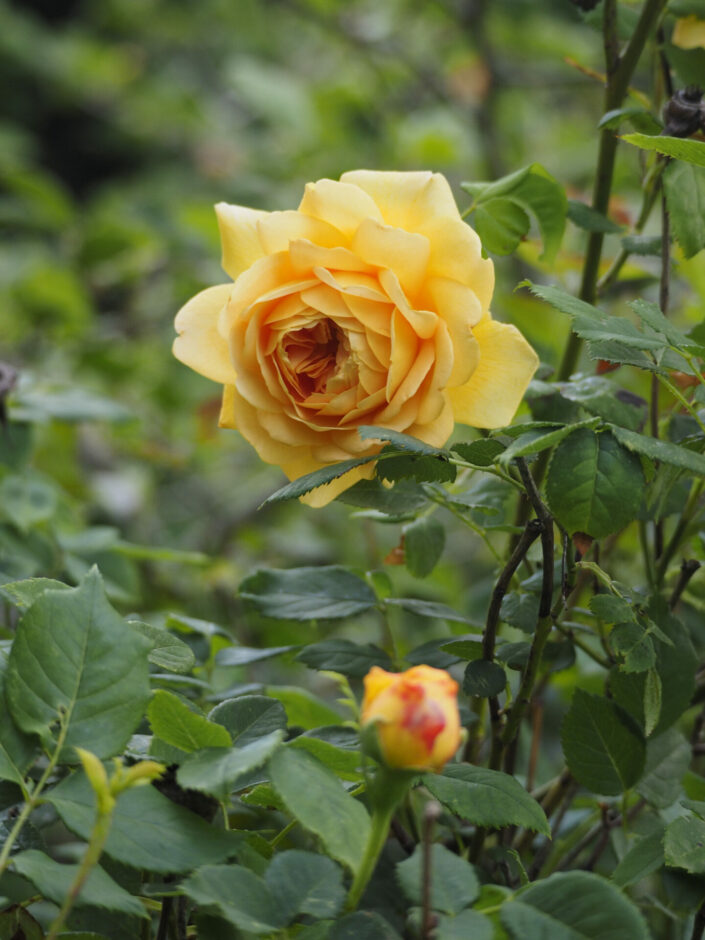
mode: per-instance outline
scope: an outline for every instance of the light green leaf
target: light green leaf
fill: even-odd
[[[686,258],[693,257],[705,247],[705,169],[701,166],[694,166],[683,163],[671,163],[664,172],[663,182],[673,234],[680,245]],[[705,152],[705,142],[697,145]],[[682,144],[697,142],[683,140]]]
[[[35,850],[28,850],[13,857],[12,864],[15,871],[32,882],[43,897],[60,905],[67,896],[80,868],[79,864],[61,864],[53,860],[43,852]],[[117,884],[99,865],[91,870],[75,903],[77,907],[88,906],[102,908],[144,918],[149,916],[139,900]]]
[[[40,735],[46,747],[52,747],[54,725],[63,711],[68,729],[62,760],[76,762],[75,746],[85,747],[101,758],[120,754],[143,715],[149,696],[147,656],[150,645],[121,619],[107,601],[100,575],[94,568],[76,589],[45,591],[26,612],[20,622],[9,659],[6,681],[6,699],[14,720],[22,730]]]
[[[622,429],[615,429],[614,435],[608,432],[597,434],[587,428],[576,431],[560,443],[553,454],[546,482],[546,494],[549,506],[558,521],[569,533],[582,532],[596,538],[601,538],[622,528],[636,517],[640,509],[646,486],[641,460],[620,444],[617,438]]]
[[[333,924],[325,935],[325,940],[401,940],[399,933],[378,913],[371,911],[358,911],[344,917]]]
[[[22,610],[28,609],[46,590],[70,590],[71,586],[51,578],[29,578],[7,583],[0,586],[0,595],[4,595],[12,604]]]
[[[281,702],[285,709],[289,724],[303,728],[307,730],[323,726],[340,724],[341,718],[340,714],[308,690],[291,686],[266,686],[267,695]]]
[[[364,580],[342,566],[321,566],[278,570],[262,569],[249,576],[240,585],[240,596],[245,599],[262,614],[273,618],[293,620],[332,619],[351,616],[365,611],[376,605],[377,601],[375,593]]]
[[[610,642],[615,654],[623,659],[619,667],[625,672],[632,673],[640,673],[650,671],[656,662],[656,652],[652,641],[646,630],[641,624],[631,622],[616,625],[610,635]]]
[[[4,693],[5,675],[7,661],[3,652],[0,656],[0,780],[10,780],[21,786],[25,775],[31,765],[37,752],[37,739],[23,733],[16,725],[8,711]]]
[[[498,197],[479,204],[474,212],[473,223],[485,251],[500,255],[504,255],[512,253],[529,231],[530,219],[525,211],[518,203],[507,197]]]
[[[497,936],[493,922],[479,911],[467,909],[454,916],[440,916],[433,932],[434,940],[485,940],[492,940]]]
[[[561,740],[566,761],[571,772],[582,785],[593,792],[606,795],[618,795],[634,785],[640,778],[643,772],[646,752],[644,740],[628,715],[611,700],[576,689],[571,706],[563,722],[561,733]]]
[[[550,836],[550,829],[543,810],[514,777],[501,772],[464,764],[451,764],[440,774],[426,774],[422,779],[424,785],[436,799],[457,816],[476,825],[497,828],[516,825]]]
[[[231,738],[226,729],[220,724],[210,721],[204,716],[195,712],[175,694],[164,690],[156,690],[148,708],[147,715],[155,735],[168,744],[190,753],[203,748],[227,748],[231,746]]]
[[[203,819],[167,798],[152,785],[125,790],[117,801],[105,849],[108,856],[133,868],[162,873],[177,873],[189,871],[201,865],[219,862],[235,854],[242,835],[211,826]],[[54,806],[67,827],[83,839],[89,839],[96,817],[96,796],[84,773],[78,772],[67,777],[46,794],[46,800]]]
[[[464,859],[439,844],[434,844],[431,848],[430,864],[431,882],[431,909],[447,914],[457,914],[476,900],[479,894],[479,883],[473,866]],[[396,865],[395,874],[401,889],[412,904],[421,906],[423,895],[423,884],[422,871],[424,850],[422,846],[417,846],[413,854],[408,858]]]
[[[554,874],[518,893],[515,898],[502,905],[500,914],[501,922],[514,940],[617,940],[650,940],[649,932],[639,910],[612,884],[597,875],[587,872],[570,872]]]
[[[338,778],[329,770],[308,754],[287,748],[276,753],[270,763],[270,775],[272,784],[292,814],[302,825],[320,838],[329,855],[355,872],[361,864],[370,828],[370,819],[364,807],[344,790]]]
[[[0,481],[0,512],[25,534],[33,527],[51,518],[56,511],[58,499],[56,487],[48,480],[33,472],[27,471],[21,475],[6,475]]]
[[[501,442],[491,438],[480,438],[476,440],[468,443],[457,443],[452,446],[451,450],[456,453],[464,460],[471,464],[482,467],[491,466],[506,447]]]
[[[643,149],[656,152],[701,167],[705,167],[705,143],[692,139],[686,139],[661,135],[652,136],[638,133],[622,135],[624,141]]]

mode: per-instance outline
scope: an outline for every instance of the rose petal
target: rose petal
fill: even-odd
[[[379,222],[370,218],[363,221],[357,230],[352,241],[352,251],[362,260],[377,267],[391,269],[398,278],[403,290],[411,297],[415,297],[423,282],[430,253],[430,245],[428,239],[421,234],[407,232]]]
[[[487,318],[474,328],[473,333],[480,347],[480,360],[469,381],[459,388],[447,390],[456,420],[473,427],[494,428],[506,425],[511,422],[539,362],[537,355],[516,327]]]
[[[294,210],[267,212],[256,224],[258,236],[265,253],[269,254],[287,250],[291,241],[302,238],[324,247],[332,248],[340,245],[343,238],[342,233],[335,227],[324,221]]]
[[[367,273],[374,273],[374,267],[365,265],[355,253],[344,247],[325,248],[304,239],[298,239],[290,243],[289,253],[293,269],[297,275],[306,274],[314,270],[318,266],[338,271],[363,271]]]
[[[213,286],[201,292],[180,309],[175,320],[175,325],[178,335],[173,345],[173,354],[182,362],[199,373],[217,382],[225,384],[234,382],[235,370],[231,360],[227,342],[221,335],[218,329],[218,323],[220,312],[227,303],[232,289],[232,284]]]
[[[348,183],[324,179],[312,183],[307,183],[298,211],[329,223],[340,230],[347,239],[351,239],[362,221],[367,218],[383,221],[380,211],[371,197],[358,187]]]
[[[369,194],[379,208],[386,223],[413,232],[425,221],[438,215],[459,219],[459,213],[449,185],[444,176],[426,171],[408,172],[359,170],[343,173],[340,181],[354,184]]]
[[[379,281],[398,310],[404,317],[417,335],[422,339],[430,338],[435,332],[438,321],[438,315],[431,311],[414,309],[409,303],[394,272],[390,270],[379,271]]]
[[[220,202],[215,207],[222,247],[222,267],[230,277],[234,280],[257,260],[263,257],[266,253],[262,246],[258,233],[258,221],[267,217],[268,212]]]
[[[421,231],[430,239],[431,253],[428,266],[429,277],[438,276],[453,279],[471,288],[479,299],[483,312],[488,310],[494,287],[494,266],[492,260],[482,258],[480,240],[476,233],[464,222],[449,218],[438,218],[421,226]]]

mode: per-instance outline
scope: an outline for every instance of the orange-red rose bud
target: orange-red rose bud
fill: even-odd
[[[421,665],[400,673],[390,673],[378,667],[373,667],[364,679],[365,694],[362,705],[361,722],[363,727],[372,725],[376,727],[380,754],[387,766],[398,769],[439,770],[453,757],[460,744],[460,722],[457,701],[458,684],[443,670]]]

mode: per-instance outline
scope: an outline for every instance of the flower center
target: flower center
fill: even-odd
[[[284,372],[291,390],[301,402],[316,394],[335,393],[349,386],[350,347],[344,332],[330,319],[321,319],[310,326],[289,332],[283,338],[281,344],[281,358],[285,367]]]

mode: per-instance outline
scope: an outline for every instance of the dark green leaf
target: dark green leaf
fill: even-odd
[[[415,482],[408,480],[401,480],[393,486],[385,486],[377,479],[360,481],[352,487],[346,490],[337,497],[338,501],[355,507],[368,508],[392,516],[401,516],[416,512],[428,503],[428,497],[422,488]]]
[[[480,940],[492,940],[495,936],[495,929],[492,921],[481,913],[475,910],[465,910],[454,916],[440,916],[433,932],[434,940]]]
[[[52,728],[63,710],[68,728],[62,760],[76,761],[74,746],[86,747],[102,758],[120,753],[142,717],[149,697],[147,654],[150,644],[131,629],[107,602],[98,569],[93,569],[76,589],[45,591],[29,608],[20,622],[10,655],[6,677],[6,699],[14,720],[22,730],[39,734],[47,748],[53,745]]]
[[[530,635],[536,628],[540,603],[540,597],[535,594],[522,594],[511,592],[504,596],[500,610],[500,619]]]
[[[341,719],[339,714],[319,698],[306,689],[289,686],[266,686],[267,695],[281,702],[285,708],[289,724],[307,729],[311,729],[323,726],[338,725]]]
[[[621,239],[623,250],[629,253],[645,256],[660,256],[662,241],[660,236],[629,235]]]
[[[229,646],[218,651],[216,655],[216,664],[224,666],[239,666],[274,658],[300,648],[291,644],[290,646],[270,647],[262,649],[240,646]]]
[[[457,914],[476,900],[479,894],[479,883],[472,865],[440,844],[433,844],[431,848],[430,866],[431,880],[431,909],[448,914]],[[421,905],[423,897],[423,882],[422,873],[424,848],[419,845],[411,856],[395,866],[395,873],[399,884],[407,899],[414,905]]]
[[[705,821],[693,815],[678,817],[667,826],[664,842],[664,852],[666,865],[683,869],[693,874],[705,874]]]
[[[580,201],[572,200],[568,200],[568,205],[567,216],[573,223],[584,230],[592,232],[614,233],[622,231],[622,227],[588,205]]]
[[[16,725],[8,711],[4,693],[5,675],[7,662],[4,654],[0,653],[0,780],[9,780],[21,785],[25,774],[33,761],[37,750],[37,739],[22,732]]]
[[[612,875],[613,882],[621,889],[637,883],[661,867],[664,863],[664,849],[663,844],[665,828],[660,822],[655,830],[647,835],[640,838],[633,844],[620,861]]]
[[[658,671],[654,668],[648,670],[645,677],[643,703],[644,725],[645,736],[649,737],[657,726],[660,719],[662,707],[662,684]]]
[[[218,862],[234,854],[242,836],[212,826],[193,813],[171,801],[153,786],[144,786],[124,791],[117,802],[105,848],[106,855],[133,868],[162,873],[186,872],[201,865]],[[89,839],[96,817],[96,800],[94,792],[83,772],[67,777],[46,794],[46,798],[55,808],[68,828],[84,839]]]
[[[445,528],[435,517],[422,517],[404,528],[404,550],[405,564],[408,570],[414,577],[421,578],[426,577],[433,569],[440,558],[445,545]]]
[[[468,664],[465,671],[463,681],[463,691],[467,696],[489,697],[496,696],[505,690],[507,682],[506,674],[502,666],[497,663],[482,659],[476,659]]]
[[[503,925],[515,940],[619,940],[651,940],[646,925],[638,909],[612,884],[597,875],[587,872],[568,872],[554,874],[522,891],[502,906],[500,917]]]
[[[598,618],[612,624],[636,621],[636,614],[631,604],[625,598],[610,594],[604,593],[593,596],[589,602],[589,608]]]
[[[577,689],[574,694],[573,700],[562,726],[561,737],[564,753],[569,769],[580,783],[593,792],[606,795],[618,795],[635,784],[641,777],[644,767],[646,753],[643,738],[626,713],[612,701]]]
[[[377,477],[390,482],[394,482],[413,478],[417,483],[434,482],[451,482],[455,480],[457,473],[456,466],[448,461],[446,456],[430,456],[414,453],[407,453],[399,455],[394,455],[394,448],[382,450],[376,469]]]
[[[332,860],[324,856],[298,850],[289,850],[275,856],[266,871],[265,881],[286,922],[291,922],[296,916],[304,914],[318,919],[333,918],[340,912],[345,896],[342,880],[342,871]]]
[[[452,446],[451,450],[456,453],[464,460],[473,465],[482,467],[491,466],[504,449],[505,445],[495,439],[489,438],[480,438],[476,440],[468,443],[457,443]]]
[[[29,578],[23,580],[5,583],[0,588],[0,594],[6,597],[15,606],[23,610],[29,607],[47,590],[69,590],[71,585],[49,578]]]
[[[249,869],[238,865],[210,865],[197,870],[183,882],[182,889],[186,895],[198,904],[216,911],[230,923],[240,930],[255,934],[272,934],[287,924],[283,911],[263,880]]]
[[[211,794],[221,800],[226,800],[237,782],[240,778],[263,765],[272,755],[283,739],[283,731],[277,730],[244,745],[230,748],[215,746],[192,754],[185,759],[177,772],[178,784],[185,789],[192,789]]]
[[[306,646],[299,653],[296,658],[312,669],[334,671],[353,678],[363,678],[374,665],[379,666],[387,670],[391,669],[391,660],[385,651],[371,644],[359,644],[343,639],[332,639]]]
[[[293,816],[306,828],[319,837],[329,855],[355,872],[361,863],[370,828],[370,819],[362,804],[346,793],[337,777],[313,757],[300,751],[286,748],[275,754],[270,763],[271,782]]]
[[[79,864],[59,864],[40,851],[30,850],[14,856],[12,862],[15,871],[32,882],[42,896],[60,905],[67,896],[80,868]],[[117,884],[100,866],[95,866],[90,872],[75,903],[79,906],[89,906],[102,908],[144,918],[148,916],[141,902]]]
[[[224,726],[230,734],[233,744],[242,747],[276,731],[286,729],[287,719],[285,710],[280,701],[261,695],[244,695],[236,698],[227,699],[217,705],[208,716],[210,720]]]
[[[322,566],[279,570],[263,569],[246,578],[240,585],[240,595],[255,607],[260,613],[273,618],[293,620],[329,619],[352,616],[376,606],[377,600],[375,594],[366,582],[342,566]]]
[[[442,774],[423,776],[423,783],[436,799],[457,816],[476,825],[496,828],[517,825],[549,836],[550,830],[545,815],[539,804],[533,799],[515,778],[505,773],[465,764],[447,765]]]
[[[472,620],[448,606],[438,602],[428,601],[416,598],[384,598],[384,604],[388,606],[396,606],[422,617],[475,625]]]
[[[610,635],[610,642],[615,653],[623,660],[620,667],[625,673],[640,673],[648,671],[655,665],[656,653],[652,640],[642,625],[630,622],[616,625]]]
[[[689,743],[681,733],[672,728],[648,741],[644,775],[637,785],[638,792],[653,806],[659,809],[664,809],[672,805],[683,793],[682,781],[689,767],[692,755]]]
[[[359,911],[348,915],[333,924],[325,940],[401,940],[400,936],[388,922],[377,913],[370,911]]]
[[[615,429],[615,437],[610,432],[597,434],[587,429],[577,430],[558,445],[551,460],[546,483],[546,494],[550,509],[561,524],[569,533],[582,532],[596,538],[601,538],[622,528],[636,517],[640,509],[645,490],[645,481],[641,461],[617,441],[616,436],[623,429]]]
[[[358,428],[358,433],[363,440],[376,440],[389,442],[392,446],[388,451],[396,453],[400,451],[418,455],[435,456],[441,456],[448,457],[448,451],[426,443],[414,437],[387,428],[371,425],[363,425]]]
[[[291,482],[273,493],[261,504],[260,508],[272,504],[298,498],[314,490],[343,476],[351,470],[376,460],[376,455],[357,458],[353,458],[330,465],[305,475]]]

